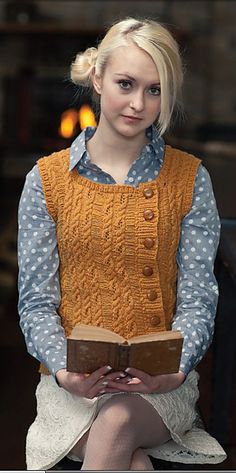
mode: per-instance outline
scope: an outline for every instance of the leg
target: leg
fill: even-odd
[[[153,466],[147,454],[140,448],[138,448],[133,454],[131,461],[130,470],[135,470],[133,471],[142,470],[153,470]],[[84,460],[87,441],[89,435],[89,431],[84,434],[84,435],[77,443],[73,448],[70,453],[74,454],[77,457],[82,460]]]
[[[84,460],[86,447],[87,442],[90,430],[88,430],[75,445],[70,452],[72,454],[82,460]]]
[[[154,470],[152,463],[147,454],[140,448],[138,448],[133,454],[131,461],[130,470],[135,470],[133,471],[142,470]]]
[[[151,466],[148,456],[139,448],[146,448],[155,446],[163,443],[170,439],[170,434],[159,415],[151,405],[139,395],[118,395],[112,397],[104,404],[89,431],[85,452],[84,461],[82,468],[84,470],[123,470],[136,469],[137,463],[139,463],[139,469],[148,470]]]

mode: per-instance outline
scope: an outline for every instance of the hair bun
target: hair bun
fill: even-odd
[[[94,66],[96,62],[97,58],[98,52],[97,48],[93,47],[90,47],[85,51],[84,56],[87,60],[89,65],[92,66]]]
[[[95,47],[89,47],[86,51],[82,53],[78,53],[75,60],[71,66],[71,78],[74,83],[78,85],[90,85],[91,75],[92,70],[96,63],[98,51]]]

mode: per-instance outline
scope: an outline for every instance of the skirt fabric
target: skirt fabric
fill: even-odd
[[[52,376],[42,375],[36,391],[37,405],[37,417],[29,429],[26,441],[26,461],[28,470],[47,470],[53,466],[69,453],[72,448],[90,427],[102,406],[110,397],[121,393],[107,394],[92,399],[82,398],[71,394],[59,387]],[[203,429],[198,427],[196,408],[196,404],[199,395],[198,386],[198,374],[193,370],[181,386],[176,390],[163,394],[139,394],[156,409],[171,433],[172,439],[164,444],[155,448],[145,449],[146,453],[156,458],[171,461],[185,463],[220,463],[226,458],[226,454],[218,442]],[[129,392],[127,396],[133,396]]]

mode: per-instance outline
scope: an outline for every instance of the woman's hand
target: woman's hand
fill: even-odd
[[[146,373],[140,370],[133,368],[129,368],[125,371],[133,378],[120,388],[120,381],[110,381],[109,379],[108,385],[104,387],[105,392],[118,392],[117,390],[125,392],[155,393],[159,393],[160,394],[168,392],[178,388],[184,381],[186,377],[184,373],[180,371],[176,373],[164,375],[153,376]]]
[[[113,372],[111,367],[106,366],[97,370],[90,375],[79,373],[75,373],[69,372],[65,369],[57,370],[56,376],[59,386],[63,388],[72,394],[91,399],[102,394],[109,392],[114,392],[114,391],[105,390],[105,389],[109,382],[117,380],[120,386],[126,383],[130,380],[130,376],[121,371],[117,372]],[[117,387],[116,392],[120,392]]]

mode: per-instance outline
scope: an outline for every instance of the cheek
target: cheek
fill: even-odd
[[[151,102],[149,105],[149,108],[150,114],[154,114],[152,115],[156,116],[160,113],[161,105],[161,101],[159,98],[159,100]]]
[[[124,104],[122,103],[124,102],[122,99],[118,94],[114,93],[114,89],[113,91],[109,91],[105,94],[103,96],[101,102],[101,106],[103,103],[104,110],[111,111],[119,110]]]

